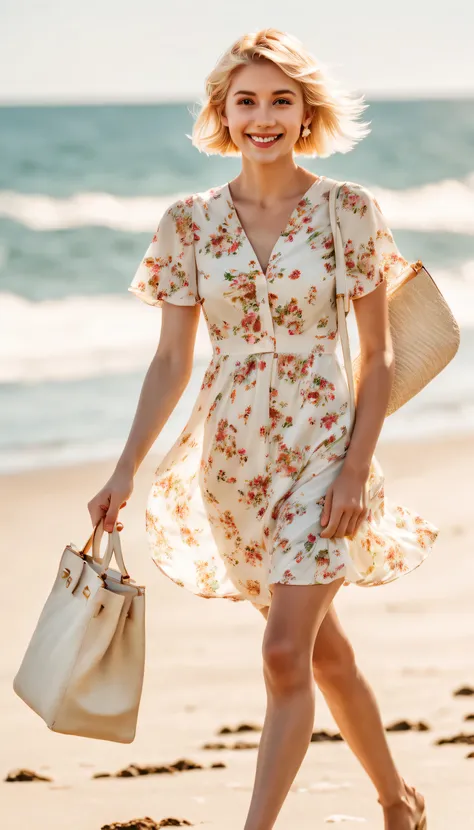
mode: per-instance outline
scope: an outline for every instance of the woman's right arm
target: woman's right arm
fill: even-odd
[[[103,487],[87,504],[93,526],[105,516],[104,529],[110,532],[116,523],[119,511],[124,506],[132,493],[135,474],[169,418],[189,382],[193,364],[194,347],[199,320],[200,305],[179,305],[166,301],[162,305],[162,316],[160,337],[158,347],[145,376],[135,415],[127,441],[110,478]]]

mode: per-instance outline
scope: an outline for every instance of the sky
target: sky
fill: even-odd
[[[474,60],[471,53],[474,12],[469,0],[451,0],[437,9],[429,0],[395,0],[391,4],[373,0],[348,0],[290,3],[286,0],[245,0],[224,4],[215,0],[80,0],[0,0],[0,103],[46,103],[131,102],[167,100],[196,101],[205,96],[204,79],[224,51],[242,34],[272,25],[298,37],[342,86],[374,98],[474,96]]]

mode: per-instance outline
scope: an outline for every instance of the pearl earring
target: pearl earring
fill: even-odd
[[[306,137],[311,134],[309,133],[311,132],[309,128],[307,127],[305,127],[302,132],[301,135],[302,137]]]

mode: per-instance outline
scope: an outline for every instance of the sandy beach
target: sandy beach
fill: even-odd
[[[86,503],[112,472],[113,462],[19,473],[0,478],[2,513],[1,557],[4,590],[1,611],[3,651],[0,679],[0,707],[2,715],[0,806],[0,830],[100,830],[104,825],[149,816],[157,823],[170,816],[217,830],[242,830],[251,793],[257,749],[203,749],[205,743],[259,742],[259,731],[219,735],[219,729],[246,723],[262,725],[265,705],[260,648],[265,621],[249,604],[197,598],[166,579],[149,558],[144,525],[145,500],[158,458],[150,455],[137,474],[133,496],[121,514],[123,551],[133,578],[147,585],[147,666],[136,740],[130,746],[54,734],[13,692],[12,681],[55,576],[60,555],[69,541],[82,545],[92,531]],[[336,606],[355,647],[359,664],[376,690],[386,726],[402,720],[426,723],[428,730],[391,732],[389,739],[403,775],[427,796],[429,830],[468,830],[473,827],[472,798],[474,759],[466,759],[474,747],[467,744],[435,745],[439,739],[474,734],[474,722],[465,719],[474,712],[474,696],[453,694],[461,687],[474,686],[474,607],[472,601],[474,573],[474,529],[470,526],[474,437],[460,436],[453,440],[415,444],[381,444],[376,451],[386,477],[386,498],[417,510],[437,524],[441,531],[430,558],[413,573],[389,585],[368,590],[345,586],[336,597]],[[343,826],[382,830],[382,814],[372,785],[343,741],[312,742],[275,827],[281,830],[316,830],[338,815]],[[204,768],[130,778],[92,778],[99,772],[115,772],[131,764],[170,765],[184,758]],[[321,695],[317,692],[314,730],[338,731]],[[8,773],[22,767],[50,777],[52,782],[5,782]]]

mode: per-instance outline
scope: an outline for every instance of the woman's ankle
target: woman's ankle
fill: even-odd
[[[401,792],[395,794],[393,798],[379,798],[378,800],[385,812],[403,809],[415,814],[423,809],[425,801],[423,796],[417,791],[415,787],[408,785],[402,779],[402,788]]]
[[[386,790],[381,795],[379,792],[378,801],[385,810],[404,805],[409,805],[409,801],[408,797],[410,793],[409,791],[413,789],[406,785],[406,782],[401,778],[399,782],[393,789]]]

